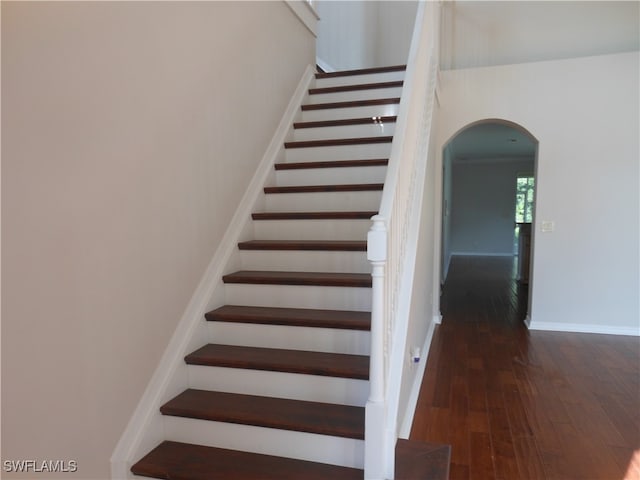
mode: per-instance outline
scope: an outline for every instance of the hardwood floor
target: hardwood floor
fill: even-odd
[[[499,479],[506,480],[529,479],[639,479],[640,472],[629,467],[635,450],[640,454],[640,339],[633,337],[529,331],[522,321],[526,314],[527,292],[513,280],[514,265],[510,257],[454,257],[442,298],[443,322],[435,330],[410,439],[452,444],[450,479]]]

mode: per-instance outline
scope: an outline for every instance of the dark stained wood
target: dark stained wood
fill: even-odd
[[[328,168],[366,167],[381,166],[388,166],[388,159],[364,159],[362,160],[340,160],[326,161],[304,162],[278,163],[274,165],[275,170],[286,170],[305,169]]]
[[[336,139],[318,140],[299,141],[285,142],[285,148],[291,149],[300,148],[327,147],[325,146],[345,146],[369,144],[391,143],[393,139],[393,136],[381,136],[377,137],[345,138]]]
[[[351,108],[369,106],[374,106],[394,104],[400,104],[400,97],[392,97],[394,98],[373,99],[349,101],[335,102],[311,104],[302,105],[301,108],[304,111],[344,108]]]
[[[371,287],[371,274],[345,273],[323,272],[292,272],[270,271],[239,271],[234,273],[223,276],[224,283],[259,284],[284,285],[325,286],[352,287]]]
[[[318,94],[337,93],[353,91],[387,88],[402,87],[404,82],[400,80],[398,81],[380,82],[374,83],[360,84],[336,86],[332,87],[314,88],[309,89],[309,94]]]
[[[350,184],[328,185],[313,185],[270,187],[265,187],[263,191],[267,194],[296,193],[339,192],[372,191],[380,191],[384,188],[384,183],[376,183],[372,184]]]
[[[514,265],[511,258],[485,257],[453,257],[441,300],[443,320],[433,337],[410,438],[415,440],[452,444],[451,478],[563,480],[574,479],[607,480],[624,478],[633,455],[640,446],[640,342],[635,337],[536,331],[529,331],[523,323],[527,305],[527,291],[514,280]]]
[[[205,314],[206,321],[214,321],[279,325],[361,330],[370,330],[371,312],[287,308],[262,307],[225,305]]]
[[[368,74],[383,73],[397,71],[402,71],[406,70],[406,65],[395,65],[397,66],[378,67],[359,69],[347,70],[334,72],[316,73],[316,78],[328,78],[344,76],[348,76]]]
[[[363,470],[285,458],[183,443],[164,441],[131,468],[133,474],[169,480],[328,480],[362,480],[364,474]]]
[[[401,439],[397,439],[396,448],[395,480],[449,480],[449,470],[451,449],[449,445],[435,444]]]
[[[299,251],[356,251],[363,252],[367,249],[366,241],[327,241],[305,240],[250,240],[252,241],[239,242],[238,246],[240,250],[276,250]]]
[[[208,344],[185,357],[186,364],[285,372],[325,376],[360,379],[367,380],[369,376],[369,360],[368,356],[307,351],[263,348],[213,344]]]
[[[342,126],[363,125],[393,123],[397,121],[397,116],[379,116],[377,117],[365,117],[348,119],[344,119],[317,121],[295,122],[293,125],[294,129],[315,128],[325,127]]]
[[[187,389],[161,407],[161,414],[231,423],[289,430],[358,439],[364,439],[364,407],[360,407],[267,397],[201,390]]]
[[[312,220],[335,219],[351,220],[362,219],[369,219],[377,214],[377,211],[323,211],[319,212],[261,212],[253,213],[252,216],[253,220],[290,220],[307,219]]]

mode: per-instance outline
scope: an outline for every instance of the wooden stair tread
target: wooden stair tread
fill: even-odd
[[[258,212],[252,214],[252,220],[301,220],[305,219],[310,220],[342,219],[347,220],[366,219],[370,219],[378,213],[377,211],[323,211],[319,212]]]
[[[342,119],[318,121],[313,121],[295,122],[293,125],[294,129],[316,128],[325,127],[344,126],[378,124],[393,123],[397,121],[397,116],[377,116],[373,117],[364,117],[348,119]]]
[[[367,247],[366,241],[333,241],[301,240],[250,240],[252,241],[239,242],[238,246],[240,250],[276,250],[299,251],[356,251],[365,252]]]
[[[290,186],[281,186],[265,187],[263,191],[267,194],[292,193],[305,193],[328,192],[345,192],[368,191],[380,191],[384,188],[384,183],[370,183],[368,184],[345,184],[323,185],[312,185]]]
[[[325,480],[362,480],[364,474],[362,470],[319,463],[260,454],[168,441],[164,441],[133,466],[131,470],[134,474],[168,480]]]
[[[364,407],[360,407],[250,395],[191,389],[187,389],[161,407],[161,414],[190,418],[296,431],[358,439],[364,439]]]
[[[366,288],[371,287],[371,274],[349,273],[319,272],[295,272],[273,271],[239,271],[234,273],[222,276],[224,283],[259,284],[282,285],[325,286],[354,287],[362,287]]]
[[[304,111],[328,109],[348,108],[383,105],[394,104],[400,103],[400,97],[392,97],[394,98],[373,99],[349,101],[335,102],[311,104],[302,105],[301,108]]]
[[[288,149],[301,148],[323,147],[328,146],[345,146],[371,144],[391,143],[393,139],[393,136],[377,136],[375,137],[368,137],[346,138],[333,139],[315,140],[299,141],[285,142],[284,146]]]
[[[324,161],[304,162],[276,163],[274,166],[276,170],[289,170],[306,169],[329,168],[365,167],[384,166],[388,166],[388,159],[364,159],[360,160],[340,160]]]
[[[436,444],[410,440],[398,439],[396,445],[395,480],[449,480],[449,472],[451,449],[450,445]]]
[[[205,314],[206,321],[220,321],[225,322],[281,325],[360,330],[370,331],[370,312],[311,309],[267,307],[225,305]]]
[[[396,80],[398,81],[379,82],[362,84],[346,85],[330,87],[314,88],[309,89],[309,94],[319,94],[336,93],[354,91],[387,88],[403,87],[403,80]]]
[[[212,344],[208,344],[186,356],[186,364],[283,372],[323,376],[368,380],[369,374],[369,357],[361,355],[342,354],[308,351]]]
[[[332,72],[316,73],[315,76],[317,78],[328,78],[344,76],[348,76],[370,74],[382,73],[398,71],[402,71],[406,70],[406,65],[395,65],[397,66],[378,67],[347,70]]]

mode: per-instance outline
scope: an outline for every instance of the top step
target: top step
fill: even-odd
[[[316,74],[314,88],[329,88],[347,85],[358,85],[385,82],[395,82],[404,80],[405,72],[405,66],[396,66],[390,67],[353,70]]]
[[[316,79],[325,78],[332,78],[344,76],[366,75],[373,74],[392,72],[402,71],[403,73],[406,69],[406,65],[395,65],[397,66],[379,67],[369,68],[348,70],[332,72],[328,72],[318,73],[315,74]]]

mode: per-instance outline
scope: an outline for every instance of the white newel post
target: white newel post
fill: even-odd
[[[376,214],[372,219],[373,224],[368,233],[367,242],[367,257],[372,266],[372,288],[371,333],[370,373],[369,377],[370,385],[370,394],[366,406],[365,433],[365,480],[384,480],[386,468],[386,434],[385,404],[384,339],[384,298],[385,266],[387,255],[387,232],[384,218]]]

